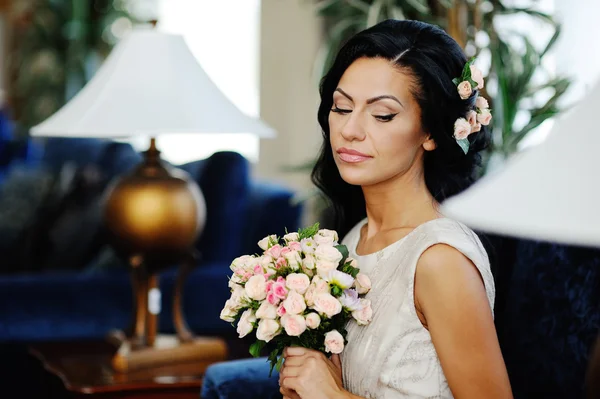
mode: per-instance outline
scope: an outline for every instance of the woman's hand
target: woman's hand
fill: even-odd
[[[284,350],[284,355],[285,361],[280,373],[280,390],[285,398],[294,399],[335,399],[342,398],[346,395],[343,387],[341,362],[338,355],[333,355],[331,360],[320,352],[300,347],[289,347]]]

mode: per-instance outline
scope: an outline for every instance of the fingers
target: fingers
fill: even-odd
[[[300,347],[286,347],[283,353],[284,357],[302,356],[305,355],[310,352],[310,350],[306,348]]]
[[[343,368],[342,367],[340,356],[338,354],[334,354],[331,356],[331,360],[335,367],[339,369]]]

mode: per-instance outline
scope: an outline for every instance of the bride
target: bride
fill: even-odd
[[[493,319],[495,289],[487,255],[477,236],[467,227],[440,214],[439,203],[465,189],[474,181],[481,151],[489,141],[486,126],[491,118],[487,103],[479,93],[484,84],[480,71],[470,63],[457,43],[441,29],[421,22],[388,20],[357,34],[344,45],[321,85],[321,103],[317,116],[324,135],[324,144],[313,173],[313,181],[331,199],[336,215],[340,234],[347,232],[343,241],[363,271],[371,277],[373,287],[367,296],[373,307],[372,323],[367,326],[348,325],[348,342],[341,356],[329,359],[318,352],[298,347],[286,348],[284,365],[279,376],[280,392],[287,398],[317,399],[366,398],[512,398],[511,388],[498,342]]]

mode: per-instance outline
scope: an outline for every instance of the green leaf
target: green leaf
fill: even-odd
[[[298,230],[299,238],[300,240],[306,238],[311,238],[318,232],[319,228],[319,224],[318,222],[314,224],[314,225],[307,228],[302,228]]]
[[[331,288],[331,295],[333,295],[335,297],[339,297],[342,295],[343,291],[341,288],[336,285],[333,285]]]
[[[382,9],[386,0],[375,0],[370,6],[367,14],[366,25],[367,28],[372,26],[376,24],[381,21],[380,16],[382,12]]]
[[[470,144],[469,140],[466,137],[465,139],[457,140],[456,140],[459,145],[465,154],[467,154],[469,150]]]
[[[250,345],[249,352],[253,357],[259,357],[261,356],[261,352],[264,347],[266,344],[266,342],[261,340],[257,340],[252,344]]]
[[[342,257],[341,264],[344,264],[346,259],[348,258],[349,254],[348,248],[344,245],[338,245],[334,247],[342,254]]]

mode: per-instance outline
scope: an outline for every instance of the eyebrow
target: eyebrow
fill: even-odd
[[[399,104],[403,107],[403,105],[399,100],[398,98],[392,95],[381,95],[369,99],[367,100],[367,104],[372,104],[378,101],[385,99],[390,99],[397,102]],[[352,97],[341,89],[342,88],[337,88],[335,91],[339,92],[351,101],[354,101]]]

